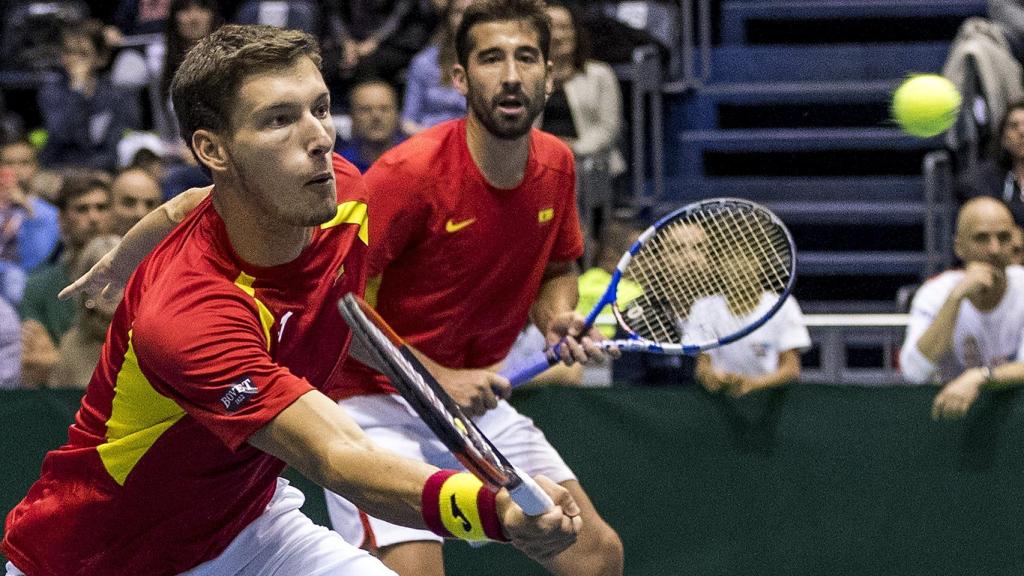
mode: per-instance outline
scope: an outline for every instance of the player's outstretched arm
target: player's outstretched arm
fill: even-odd
[[[449,537],[456,532],[445,533],[442,526],[453,526],[443,516],[441,502],[462,490],[474,490],[472,497],[460,501],[472,505],[487,498],[477,498],[477,490],[487,490],[474,478],[465,473],[455,475],[453,485],[447,482],[452,476],[426,463],[405,459],[376,446],[337,404],[317,391],[309,391],[248,439],[250,444],[282,460],[316,483],[349,499],[367,513],[401,525],[430,529]],[[539,516],[527,517],[502,489],[493,499],[493,508],[483,507],[475,511],[478,518],[492,518],[500,533],[490,533],[480,526],[480,534],[495,539],[507,539],[528,554],[539,559],[547,558],[570,546],[575,540],[580,528],[578,507],[567,490],[540,477],[541,485],[555,503],[554,508]],[[441,518],[432,526],[428,518]]]
[[[209,195],[213,186],[190,189],[173,198],[148,214],[128,231],[118,245],[100,259],[91,269],[60,292],[58,297],[65,300],[78,293],[83,292],[104,297],[115,293],[124,286],[130,276],[147,254],[153,250],[187,214]]]

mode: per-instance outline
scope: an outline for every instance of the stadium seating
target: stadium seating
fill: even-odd
[[[824,0],[726,0],[721,4],[707,84],[667,96],[666,181],[665,206],[711,196],[741,196],[767,203],[790,224],[801,250],[798,295],[807,311],[892,311],[897,289],[934,271],[935,262],[926,254],[936,228],[928,225],[921,163],[928,152],[942,147],[942,138],[918,139],[903,135],[889,119],[888,99],[901,78],[912,72],[939,72],[960,22],[966,17],[986,13],[984,0],[859,0],[853,3]]]

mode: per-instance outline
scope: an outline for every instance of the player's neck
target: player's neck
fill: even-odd
[[[265,215],[257,213],[254,204],[241,201],[238,194],[232,194],[219,185],[212,196],[212,203],[224,222],[231,245],[237,255],[246,263],[261,267],[267,267],[281,265],[296,259],[308,244],[311,236],[311,228],[277,223]]]
[[[466,128],[467,144],[473,161],[489,184],[499,189],[513,189],[520,185],[524,177],[529,154],[529,133],[517,139],[502,139],[490,133],[471,112],[467,117]]]

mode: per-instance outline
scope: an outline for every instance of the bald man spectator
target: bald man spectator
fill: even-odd
[[[948,271],[926,282],[918,291],[912,303],[906,337],[900,355],[902,372],[910,382],[944,385],[933,404],[932,418],[958,419],[967,412],[982,388],[994,388],[1024,382],[1024,284],[1024,268],[1010,265],[1015,224],[1006,205],[992,197],[979,197],[966,202],[958,214],[954,244],[956,254],[964,262],[964,269]]]
[[[364,173],[385,152],[406,138],[400,131],[399,103],[397,94],[392,86],[383,81],[373,80],[359,83],[350,94],[352,124],[352,139],[338,152]]]
[[[124,235],[131,227],[159,205],[162,200],[162,193],[159,182],[154,179],[150,173],[141,168],[130,168],[121,172],[113,181],[111,186],[112,206],[112,232],[118,235]]]

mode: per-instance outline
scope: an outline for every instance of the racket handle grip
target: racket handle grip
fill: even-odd
[[[509,380],[512,387],[514,388],[526,383],[549,368],[557,362],[557,356],[549,356],[548,351],[539,351],[530,355],[521,362],[503,367],[498,373]]]
[[[540,515],[551,509],[554,505],[553,501],[533,479],[521,472],[520,473],[521,481],[519,485],[509,491],[510,498],[523,510],[525,514],[532,517]]]

